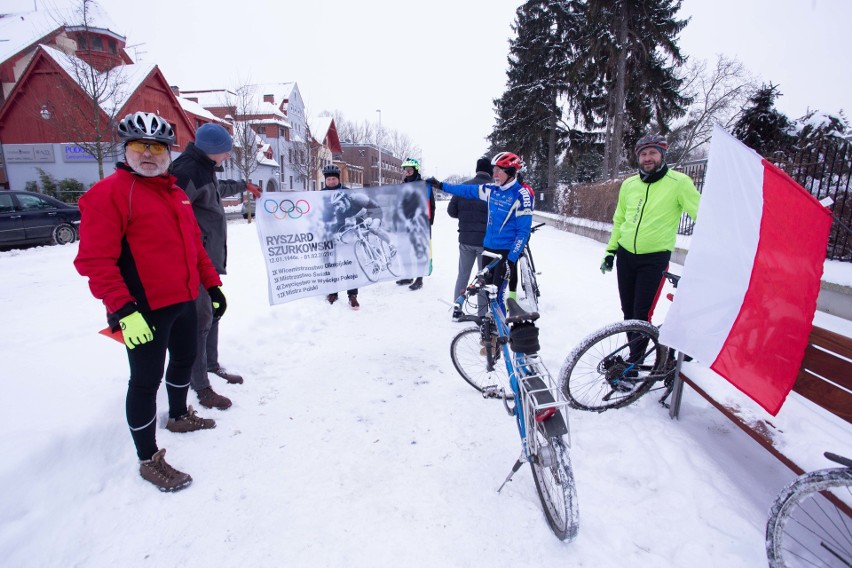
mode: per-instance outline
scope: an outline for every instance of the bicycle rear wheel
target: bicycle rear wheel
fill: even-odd
[[[518,274],[522,289],[524,293],[524,298],[528,311],[538,312],[538,305],[539,291],[535,273],[528,258],[523,254],[518,260],[517,266]]]
[[[666,348],[658,343],[658,329],[648,322],[637,320],[626,320],[602,328],[582,340],[566,358],[559,373],[559,387],[568,401],[574,408],[599,412],[628,405],[650,390],[654,382],[664,379],[667,372],[671,372]]]
[[[387,271],[394,276],[400,276],[401,272],[401,261],[398,252],[391,253],[390,244],[379,238],[379,243],[382,249],[384,257],[387,261]]]
[[[483,349],[481,329],[474,327],[460,331],[453,339],[451,343],[451,356],[454,366],[463,379],[481,393],[488,387],[499,387],[503,389],[505,399],[513,398],[513,395],[505,363],[502,359],[502,350],[497,350],[499,356],[493,363],[493,370],[488,372],[486,356],[482,353]]]
[[[852,523],[849,512],[852,505],[852,470],[845,468],[837,468],[812,472],[799,477],[782,490],[771,508],[766,530],[766,549],[770,568],[848,566],[852,566]],[[825,495],[832,495],[831,500]]]
[[[542,503],[545,516],[551,529],[560,540],[571,541],[577,536],[579,529],[579,515],[575,482],[567,448],[562,437],[547,437],[538,426],[534,430],[536,454],[531,457],[531,466],[537,492]]]

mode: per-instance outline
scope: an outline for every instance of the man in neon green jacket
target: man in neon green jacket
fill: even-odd
[[[601,267],[603,274],[612,270],[614,261],[617,267],[618,287],[624,319],[650,320],[663,283],[662,272],[666,270],[674,247],[677,230],[683,211],[696,220],[700,196],[689,176],[669,169],[665,163],[665,156],[668,146],[666,139],[659,135],[646,135],[637,142],[635,149],[640,168],[638,175],[631,176],[622,183],[613,220],[613,229]]]

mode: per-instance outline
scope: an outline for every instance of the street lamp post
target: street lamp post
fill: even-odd
[[[377,143],[379,156],[378,160],[379,176],[379,185],[382,186],[382,162],[381,139],[381,110],[377,108],[376,112],[378,113],[378,124]]]

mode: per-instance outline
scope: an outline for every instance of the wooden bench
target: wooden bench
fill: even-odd
[[[803,361],[791,394],[785,404],[789,404],[791,397],[800,396],[852,425],[852,338],[818,327],[813,327]],[[799,476],[807,471],[794,458],[784,453],[778,442],[785,432],[777,426],[769,415],[764,412],[765,417],[756,417],[754,413],[737,404],[719,402],[695,381],[682,371],[675,383],[670,410],[671,418],[678,418],[684,383],[688,385],[739,427]],[[832,448],[816,448],[821,452]]]

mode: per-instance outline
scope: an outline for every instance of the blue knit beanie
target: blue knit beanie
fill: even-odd
[[[230,151],[233,146],[232,138],[226,129],[220,125],[212,123],[206,123],[196,130],[195,146],[203,152],[209,155],[219,154]]]

